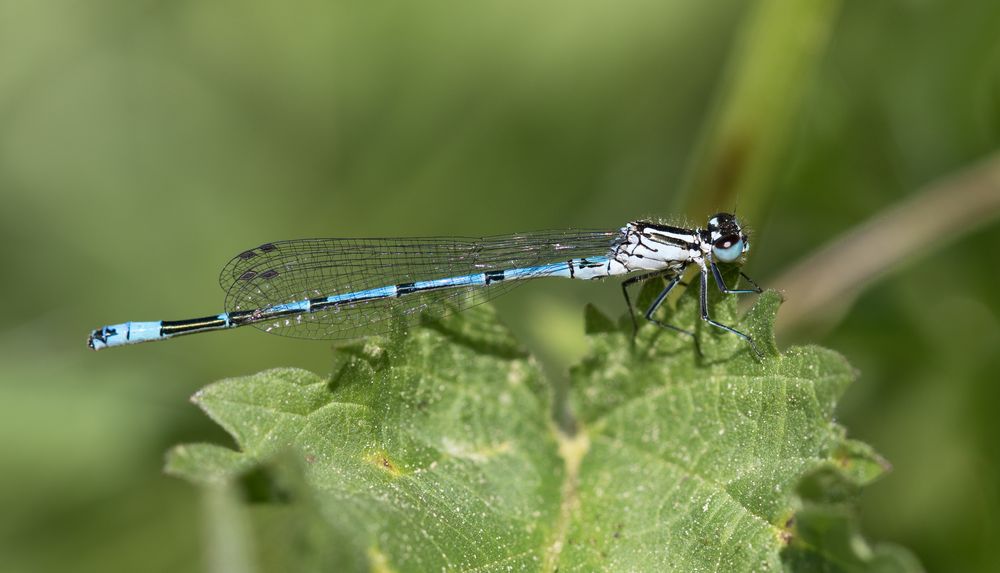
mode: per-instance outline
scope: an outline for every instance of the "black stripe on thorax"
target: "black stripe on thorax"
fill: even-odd
[[[698,230],[651,223],[641,223],[637,225],[637,229],[641,236],[654,242],[695,250],[699,247],[698,242],[703,240]],[[664,235],[659,233],[666,233],[690,237],[689,241],[683,238]]]
[[[667,245],[674,246],[690,250],[697,250],[699,246],[697,235],[688,235],[694,237],[694,240],[686,240],[682,238],[668,236],[656,234],[644,233],[640,236],[654,244]],[[649,246],[643,243],[642,244],[647,247]]]
[[[643,221],[644,222],[636,222],[636,228],[641,232],[650,229],[667,233],[694,235],[698,232],[693,229],[679,227]]]

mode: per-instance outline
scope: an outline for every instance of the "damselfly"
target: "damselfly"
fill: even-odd
[[[589,280],[630,274],[621,286],[635,329],[637,324],[628,291],[630,285],[653,278],[666,278],[666,286],[644,313],[646,321],[693,336],[692,332],[657,320],[653,316],[691,264],[700,270],[700,317],[709,324],[743,338],[758,352],[751,336],[710,318],[708,304],[709,272],[723,294],[762,292],[743,272],[753,289],[729,289],[716,263],[741,263],[750,243],[734,215],[722,212],[709,218],[706,229],[690,229],[643,221],[630,222],[617,231],[552,231],[479,238],[357,239],[307,239],[267,243],[238,254],[222,270],[219,283],[226,292],[225,312],[208,317],[175,321],[133,322],[105,326],[92,332],[87,343],[93,350],[249,325],[268,332],[309,339],[343,339],[387,332],[400,322],[416,320],[422,312],[441,315],[486,301],[531,278],[558,277]]]

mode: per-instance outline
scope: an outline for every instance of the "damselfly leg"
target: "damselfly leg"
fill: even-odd
[[[632,303],[628,290],[629,287],[637,283],[642,283],[651,279],[664,276],[666,273],[662,271],[655,271],[631,277],[621,283],[622,292],[624,297],[633,328],[633,342],[638,332],[638,323],[635,316],[635,309]],[[646,312],[647,319],[651,312]],[[660,298],[662,303],[662,296]]]
[[[654,300],[644,314],[645,319],[659,327],[675,331],[692,337],[695,343],[695,348],[699,355],[702,354],[698,339],[693,332],[657,319],[653,316],[678,284],[684,284],[681,280],[683,271],[656,272],[648,273],[629,278],[622,283],[622,290],[633,326],[633,343],[638,331],[638,323],[635,316],[635,310],[628,292],[628,288],[635,284],[659,277],[670,276],[669,282]],[[700,273],[700,308],[702,320],[711,325],[734,334],[747,341],[756,354],[761,355],[752,337],[734,328],[711,319],[708,308],[708,290],[707,269],[703,268]],[[763,292],[760,288],[752,279],[741,272],[740,274],[754,287],[750,289],[734,289],[727,286],[719,268],[716,263],[712,262],[711,267],[715,281],[720,291],[724,294],[747,294]]]
[[[731,289],[726,285],[720,270],[715,262],[711,262],[711,268],[716,282],[720,291],[724,294],[750,294],[754,293],[759,294],[763,292],[761,288],[751,278],[741,271],[740,275],[752,285],[753,289]]]
[[[736,335],[745,340],[749,343],[755,354],[759,356],[763,356],[762,352],[758,349],[752,337],[734,328],[716,321],[710,317],[708,306],[708,271],[703,265],[700,272],[700,301],[701,319],[711,325]],[[718,269],[717,265],[713,262],[711,266],[719,288],[724,294],[732,294],[755,293],[759,290],[735,290],[727,288]],[[751,279],[750,282],[756,286]]]

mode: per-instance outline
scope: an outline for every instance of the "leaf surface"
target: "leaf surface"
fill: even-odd
[[[766,292],[738,326],[754,337],[766,356],[753,356],[744,340],[696,321],[696,298],[687,292],[664,318],[696,333],[700,356],[688,336],[645,326],[632,341],[630,320],[612,321],[590,307],[586,314],[593,350],[571,375],[576,431],[570,436],[554,426],[549,389],[537,364],[485,306],[435,320],[384,342],[375,341],[341,350],[330,378],[295,369],[279,369],[217,382],[200,391],[192,400],[234,437],[235,448],[204,444],[179,445],[169,453],[167,471],[203,485],[243,523],[234,525],[258,570],[483,571],[567,571],[912,570],[920,569],[905,550],[886,546],[871,550],[857,534],[852,501],[861,487],[882,473],[886,464],[867,446],[849,440],[832,418],[836,401],[856,374],[841,356],[813,346],[778,353],[770,330],[781,296]],[[713,314],[723,323],[736,324],[733,297],[712,296]]]

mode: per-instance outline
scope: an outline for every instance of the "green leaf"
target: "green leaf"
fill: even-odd
[[[712,296],[713,317],[753,335],[765,355],[758,358],[743,340],[700,322],[693,288],[677,300],[676,311],[665,308],[656,317],[696,333],[702,355],[686,335],[644,325],[633,342],[631,320],[612,321],[594,309],[586,310],[593,350],[570,375],[577,433],[569,437],[554,426],[549,388],[538,365],[498,322],[488,305],[432,321],[385,342],[377,339],[338,351],[331,378],[295,369],[279,369],[217,382],[198,392],[192,400],[234,437],[237,449],[207,444],[179,445],[168,454],[167,471],[205,486],[212,507],[229,508],[210,516],[210,530],[227,532],[209,549],[211,563],[226,562],[234,548],[242,547],[256,570],[484,571],[557,570],[665,571],[724,570],[919,570],[919,565],[901,548],[864,544],[851,511],[858,491],[888,467],[868,446],[849,440],[832,419],[835,403],[855,374],[840,355],[815,347],[793,348],[779,355],[770,330],[781,296],[766,292],[742,321],[736,320],[735,296]]]

